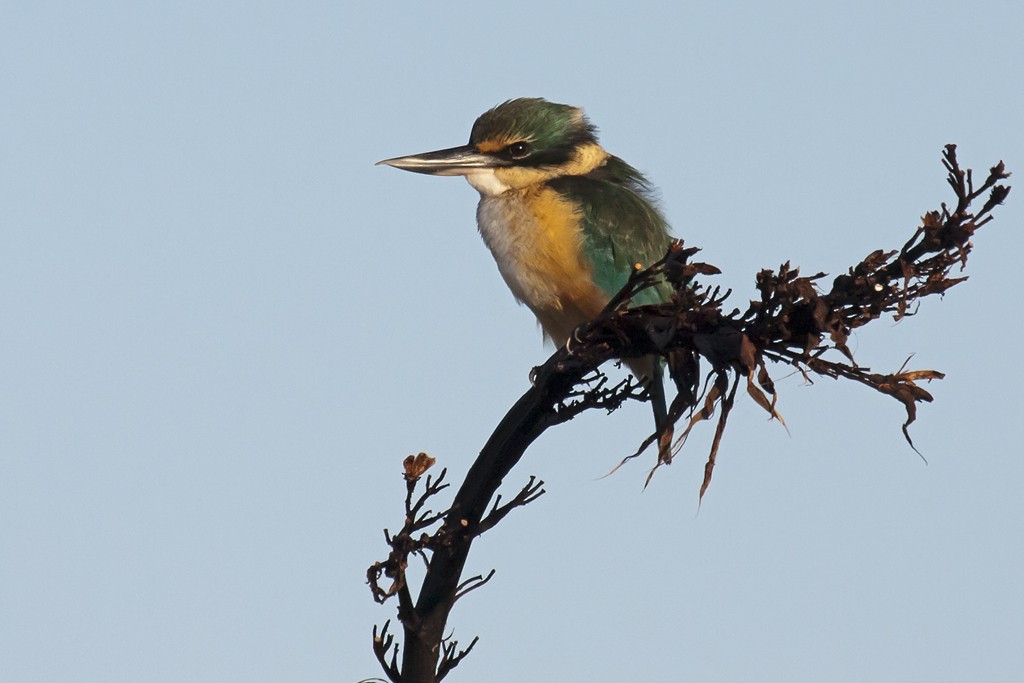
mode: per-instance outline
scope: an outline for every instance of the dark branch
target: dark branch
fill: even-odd
[[[376,626],[373,628],[373,651],[389,680],[393,683],[401,683],[401,677],[397,662],[398,647],[395,643],[390,661],[387,660],[387,655],[394,642],[394,636],[387,632],[391,621],[387,620],[381,629],[379,635]]]
[[[495,574],[495,570],[493,568],[486,577],[478,575],[464,581],[457,587],[455,598],[457,600],[472,591],[488,583]]]
[[[627,460],[639,456],[652,444],[669,438],[682,419],[684,426],[670,451],[662,449],[646,481],[682,447],[693,428],[719,414],[699,493],[701,499],[709,487],[729,417],[742,382],[748,395],[774,419],[782,420],[776,409],[777,392],[768,370],[769,363],[793,367],[809,380],[814,375],[855,381],[901,401],[907,416],[903,429],[907,442],[918,404],[933,399],[917,382],[942,379],[940,371],[905,369],[884,375],[857,364],[846,342],[852,331],[886,314],[898,319],[915,314],[923,297],[944,293],[967,278],[949,276],[954,266],[965,267],[976,231],[992,220],[991,212],[1008,197],[1009,187],[1001,184],[1009,175],[1000,161],[977,188],[970,170],[960,169],[954,145],[947,145],[942,158],[957,203],[925,214],[914,233],[899,250],[876,250],[838,277],[826,292],[820,284],[825,274],[803,275],[788,263],[756,274],[757,297],[744,310],[723,308],[731,292],[696,281],[720,273],[716,266],[692,261],[698,250],[677,241],[662,260],[645,269],[637,269],[596,320],[576,328],[569,343],[531,373],[531,386],[501,421],[473,464],[447,510],[434,514],[425,505],[448,485],[428,477],[423,493],[413,502],[415,485],[434,460],[425,454],[405,459],[406,517],[400,533],[386,535],[391,551],[387,560],[373,564],[367,574],[373,597],[380,602],[397,593],[405,643],[400,675],[394,653],[389,663],[385,656],[394,643],[385,626],[379,637],[374,631],[374,650],[389,679],[406,683],[433,683],[440,680],[469,653],[477,641],[458,653],[457,644],[444,638],[444,628],[455,600],[488,582],[493,575],[459,581],[473,540],[502,520],[512,509],[528,504],[545,492],[534,478],[504,506],[495,493],[530,444],[547,429],[592,408],[612,412],[628,401],[651,399],[645,387],[631,378],[612,385],[599,368],[608,361],[654,355],[663,359],[675,390],[667,420]],[[429,559],[423,584],[415,602],[406,583],[405,569],[412,554]],[[630,308],[630,304],[645,288],[670,284],[674,293],[666,303]],[[971,214],[972,203],[985,197],[981,210]]]
[[[529,482],[506,505],[500,505],[501,499],[500,493],[497,495],[490,513],[477,525],[477,535],[481,534],[494,526],[513,509],[527,504],[537,499],[546,492],[542,487],[544,483],[531,476]]]
[[[436,540],[432,535],[424,533],[415,539],[414,533],[426,529],[440,521],[448,512],[434,513],[424,508],[428,501],[449,486],[444,480],[448,470],[444,469],[436,479],[427,476],[424,492],[413,503],[413,494],[421,476],[436,460],[421,452],[418,456],[409,456],[405,462],[406,495],[405,502],[405,521],[401,530],[394,536],[384,529],[385,538],[392,551],[386,561],[374,563],[368,570],[367,578],[375,600],[382,603],[388,598],[397,594],[400,602],[400,612],[412,614],[413,602],[405,580],[409,557],[415,554],[423,557],[426,550],[432,547]],[[385,588],[380,585],[382,576],[390,580],[390,584]]]
[[[440,681],[468,655],[479,640],[479,636],[474,638],[466,649],[456,653],[457,641],[442,640],[442,645],[443,653],[438,668],[436,681]]]

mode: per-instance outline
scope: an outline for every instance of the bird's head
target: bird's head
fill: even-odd
[[[378,163],[410,171],[434,175],[463,175],[483,195],[498,195],[511,190],[519,190],[558,176],[586,174],[603,164],[609,155],[597,143],[595,127],[590,123],[580,108],[551,102],[538,98],[520,98],[507,101],[486,112],[475,121],[468,145],[385,160]]]

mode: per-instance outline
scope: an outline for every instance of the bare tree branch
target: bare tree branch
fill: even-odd
[[[457,600],[472,591],[488,583],[495,574],[495,570],[493,568],[486,577],[478,575],[464,581],[457,587],[455,598]]]
[[[395,655],[386,660],[394,641],[384,626],[379,637],[374,629],[374,651],[391,682],[436,683],[468,654],[477,641],[456,653],[457,642],[443,638],[448,616],[457,599],[488,582],[495,572],[459,581],[473,540],[500,522],[511,510],[530,503],[545,492],[534,477],[504,506],[496,491],[530,444],[547,429],[594,408],[612,412],[628,401],[649,401],[648,390],[631,378],[612,384],[599,368],[608,361],[656,355],[664,360],[675,389],[667,420],[622,462],[640,456],[650,445],[674,433],[675,425],[686,420],[670,453],[659,455],[646,480],[682,448],[693,428],[719,414],[698,497],[708,490],[728,420],[740,386],[771,418],[783,421],[776,409],[777,392],[768,370],[769,363],[790,366],[809,380],[814,375],[855,381],[898,400],[906,412],[903,433],[913,448],[908,429],[916,417],[917,404],[933,398],[918,382],[942,379],[940,371],[901,369],[894,373],[876,373],[856,363],[847,343],[852,331],[886,314],[898,320],[916,314],[922,298],[943,293],[967,278],[949,276],[955,266],[965,267],[975,232],[992,220],[991,212],[1008,197],[1009,187],[1000,183],[1009,176],[1001,162],[991,168],[984,182],[976,187],[971,169],[961,170],[954,145],[947,145],[942,157],[957,204],[926,213],[913,234],[899,250],[876,250],[834,280],[827,292],[820,284],[825,274],[803,276],[787,262],[776,270],[764,269],[756,277],[757,296],[744,310],[723,308],[731,292],[696,281],[720,273],[714,265],[692,261],[698,250],[676,241],[663,259],[645,269],[637,269],[596,320],[576,328],[569,342],[531,373],[532,386],[505,415],[473,464],[449,507],[437,514],[425,506],[446,487],[444,470],[436,480],[427,477],[423,493],[413,502],[414,488],[434,460],[425,454],[408,457],[404,464],[407,487],[403,528],[395,535],[384,533],[391,550],[387,560],[372,565],[366,574],[375,601],[399,595],[398,616],[405,630],[401,673]],[[415,601],[407,584],[405,571],[411,554],[428,558],[426,575]],[[629,304],[642,290],[667,282],[674,293],[666,303],[630,308]],[[981,210],[971,214],[971,204],[985,197]]]
[[[437,681],[440,681],[468,655],[479,640],[479,637],[474,637],[469,646],[464,650],[456,652],[457,646],[457,641],[451,640],[442,640],[442,653],[441,660],[438,666]]]
[[[537,499],[546,492],[542,487],[544,483],[531,476],[529,481],[506,505],[500,505],[501,499],[500,493],[496,497],[491,511],[477,526],[477,535],[481,534],[495,525],[513,509],[527,504]]]
[[[391,620],[387,620],[381,629],[379,635],[376,626],[373,628],[373,650],[381,666],[388,678],[393,683],[401,683],[401,675],[397,664],[398,645],[394,643],[394,637],[388,631]],[[387,660],[387,655],[393,644],[394,648],[390,661]]]

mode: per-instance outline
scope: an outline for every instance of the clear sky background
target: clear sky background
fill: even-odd
[[[840,272],[874,249],[901,246],[924,213],[950,197],[939,155],[949,141],[980,174],[1002,158],[1024,183],[1024,4],[994,2],[721,3],[6,3],[0,9],[0,677],[5,681],[352,681],[380,674],[370,649],[371,627],[395,616],[395,604],[377,606],[365,585],[365,567],[387,555],[381,529],[401,522],[401,458],[426,450],[459,481],[496,422],[527,386],[528,370],[548,356],[530,313],[513,302],[475,230],[475,192],[460,179],[430,178],[372,166],[378,159],[465,143],[476,115],[511,96],[540,96],[586,107],[607,148],[643,170],[660,188],[674,230],[725,272],[717,280],[744,306],[757,270],[791,259],[806,271]],[[884,372],[910,365],[948,372],[912,430],[927,465],[903,442],[901,405],[864,388],[775,372],[789,434],[745,399],[731,418],[712,486],[698,515],[697,496],[710,428],[642,492],[649,460],[600,479],[651,427],[648,407],[585,416],[542,437],[508,480],[510,493],[534,474],[546,481],[547,496],[511,516],[476,545],[468,571],[498,570],[492,583],[457,605],[450,626],[458,640],[482,639],[451,681],[625,681],[1018,680],[1024,668],[1024,486],[1019,309],[1024,187],[1017,187],[995,221],[977,236],[966,282],[904,322],[878,321],[851,340],[858,361]]]

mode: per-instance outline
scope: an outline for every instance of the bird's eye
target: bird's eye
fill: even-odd
[[[517,142],[507,146],[507,151],[512,159],[522,159],[529,155],[531,148],[528,142]]]

